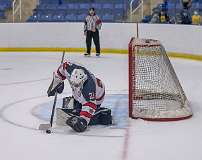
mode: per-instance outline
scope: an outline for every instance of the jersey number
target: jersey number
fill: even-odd
[[[89,96],[90,100],[94,100],[95,98],[95,93],[89,93]]]

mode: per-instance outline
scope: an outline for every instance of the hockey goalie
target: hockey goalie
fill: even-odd
[[[63,98],[62,108],[57,108],[57,118],[56,122],[60,125],[67,125],[77,132],[84,132],[89,125],[108,125],[112,124],[112,118],[110,109],[101,107],[103,101],[105,96],[105,87],[102,81],[96,77],[84,67],[80,65],[67,61],[61,64],[57,70],[53,75],[53,79],[49,87],[47,92],[48,96],[54,96],[56,92],[62,93],[64,89],[64,80],[68,80],[69,83],[72,89],[72,96]]]

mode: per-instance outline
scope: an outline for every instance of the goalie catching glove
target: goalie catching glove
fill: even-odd
[[[70,126],[71,128],[77,132],[84,132],[87,128],[87,122],[84,118],[77,116],[73,116],[69,118],[66,122],[66,124]]]
[[[56,92],[60,94],[63,92],[64,88],[64,83],[54,72],[53,77],[53,79],[49,87],[47,92],[48,96],[48,97],[53,96],[54,96]]]

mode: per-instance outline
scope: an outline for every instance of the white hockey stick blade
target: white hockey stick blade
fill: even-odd
[[[50,124],[40,124],[39,129],[40,130],[46,130],[52,127],[51,126]]]

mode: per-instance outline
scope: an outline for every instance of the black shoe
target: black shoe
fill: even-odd
[[[90,56],[90,53],[85,53],[84,56]]]

